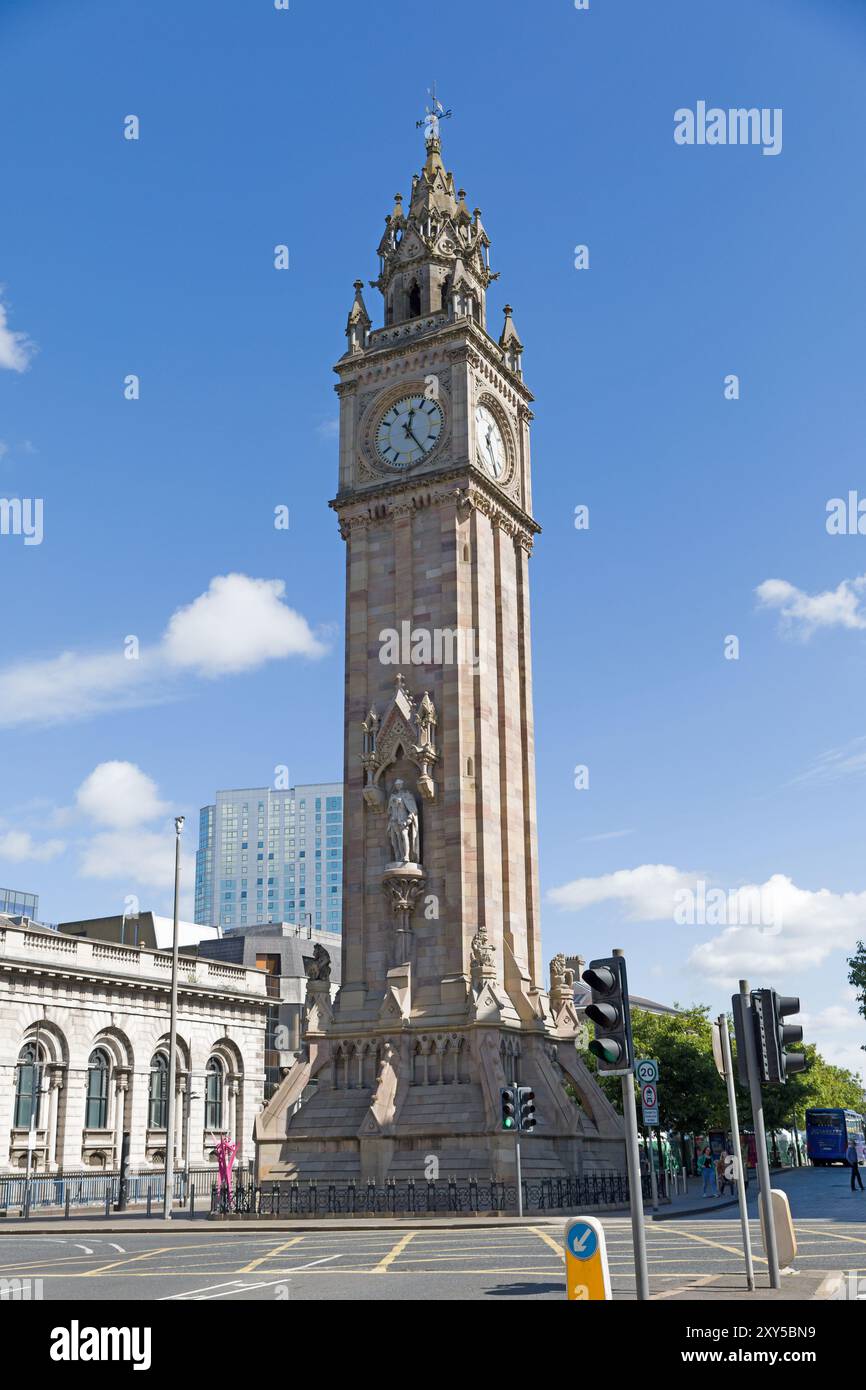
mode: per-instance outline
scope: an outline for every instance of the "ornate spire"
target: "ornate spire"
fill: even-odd
[[[506,305],[504,310],[505,320],[499,343],[503,351],[509,369],[518,377],[522,377],[522,360],[523,344],[520,339],[513,321],[511,305]]]
[[[455,191],[454,175],[446,169],[442,159],[441,122],[452,115],[437,97],[434,83],[425,116],[415,124],[425,130],[426,160],[421,170],[413,178],[408,210],[404,213],[402,196],[397,195],[393,210],[386,218],[385,232],[379,245],[380,274],[371,284],[384,295],[386,326],[418,317],[443,314],[450,318],[468,316],[484,327],[486,322],[486,289],[495,277],[489,266],[489,240],[477,209],[470,215],[463,190]]]
[[[356,280],[354,284],[355,298],[348,317],[346,332],[348,343],[348,352],[353,353],[363,351],[366,344],[371,322],[362,296],[363,284],[362,280]]]

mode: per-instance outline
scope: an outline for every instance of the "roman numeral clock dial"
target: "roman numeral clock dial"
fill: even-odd
[[[475,413],[477,452],[481,465],[494,480],[500,480],[505,472],[507,458],[506,449],[501,429],[493,413],[485,405],[478,405]]]
[[[381,418],[376,431],[376,447],[380,459],[391,469],[407,469],[423,460],[431,451],[439,439],[444,421],[444,414],[438,402],[421,394],[413,394],[400,399],[390,406]]]

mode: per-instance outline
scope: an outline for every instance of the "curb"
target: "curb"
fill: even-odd
[[[710,1209],[700,1206],[691,1206],[676,1210],[671,1210],[654,1214],[650,1217],[654,1221],[664,1221],[677,1219],[683,1217],[692,1217],[708,1210],[714,1211],[725,1208],[739,1205],[738,1195],[730,1198],[717,1199]]]

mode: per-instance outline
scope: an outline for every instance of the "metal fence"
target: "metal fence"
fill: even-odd
[[[383,1215],[517,1213],[517,1185],[500,1182],[410,1181],[388,1181],[383,1187],[372,1183],[294,1182],[238,1183],[231,1192],[214,1184],[211,1190],[211,1211],[213,1215],[254,1217]],[[596,1206],[626,1206],[629,1200],[629,1182],[626,1174],[613,1172],[522,1182],[524,1212],[564,1211]],[[651,1199],[651,1182],[648,1174],[641,1178],[644,1199]],[[659,1175],[659,1196],[666,1196],[665,1174]]]
[[[118,1171],[83,1170],[53,1174],[33,1174],[28,1182],[26,1175],[0,1176],[0,1210],[44,1208],[64,1208],[90,1206],[113,1206],[119,1198],[120,1176]],[[164,1189],[164,1172],[130,1172],[127,1176],[127,1201],[129,1205],[162,1204]],[[216,1167],[209,1166],[174,1172],[173,1197],[175,1201],[186,1202],[191,1187],[195,1186],[200,1194],[208,1192],[217,1172]]]

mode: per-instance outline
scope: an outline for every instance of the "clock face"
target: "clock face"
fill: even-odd
[[[475,412],[477,449],[480,462],[490,476],[497,480],[501,479],[505,472],[507,458],[505,444],[500,426],[492,412],[485,405],[478,405]]]
[[[419,393],[408,395],[392,404],[381,418],[376,431],[376,447],[380,459],[392,469],[408,469],[428,455],[440,437],[444,422],[444,413],[439,403]]]

